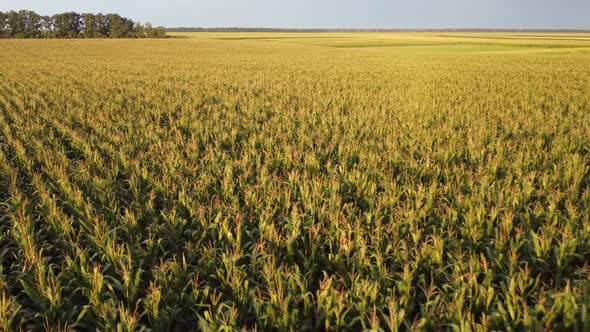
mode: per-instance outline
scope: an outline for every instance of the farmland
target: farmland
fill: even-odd
[[[178,33],[165,40],[0,40],[0,330],[105,331],[270,330],[590,330],[590,34],[506,33]]]

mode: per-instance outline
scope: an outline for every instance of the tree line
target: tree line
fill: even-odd
[[[166,38],[166,30],[162,27],[154,27],[149,23],[142,24],[116,14],[101,14],[68,12],[49,16],[40,15],[33,11],[27,10],[0,12],[0,38]]]

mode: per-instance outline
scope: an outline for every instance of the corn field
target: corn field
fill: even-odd
[[[250,34],[196,33],[163,40],[0,40],[0,331],[339,331],[343,330],[400,331],[523,331],[586,331],[590,329],[590,35],[521,35],[347,34]]]

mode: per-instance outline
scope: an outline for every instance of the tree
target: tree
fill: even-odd
[[[160,26],[159,26],[155,28],[155,31],[153,37],[156,38],[165,38],[167,37],[166,32],[164,27]]]
[[[110,38],[124,38],[129,37],[133,31],[133,27],[134,25],[133,21],[122,17],[117,14],[108,14],[106,15],[108,22],[108,30]]]
[[[26,38],[36,38],[41,37],[41,16],[36,13],[32,11],[24,10],[20,10],[18,14],[20,18],[19,23],[20,21],[23,37]]]
[[[45,38],[51,38],[55,37],[54,32],[55,29],[54,24],[53,18],[50,16],[42,16],[41,19],[41,26],[40,28],[41,36]]]
[[[18,12],[14,11],[11,11],[7,13],[7,22],[9,34],[10,39],[11,38],[24,38],[24,24],[23,20],[21,16]]]
[[[145,38],[146,36],[145,30],[143,26],[143,25],[138,22],[134,24],[133,31],[133,36],[136,38]]]
[[[102,22],[99,22],[97,16],[91,13],[85,13],[80,16],[82,17],[81,18],[83,23],[83,33],[84,37],[89,38],[96,38],[100,36],[101,25],[99,24]]]
[[[2,12],[0,12],[0,38],[8,38],[9,36],[9,27],[7,23],[7,14]]]
[[[66,12],[68,13],[57,14],[53,16],[53,18],[55,29],[55,36],[59,38],[74,38],[79,37],[80,33],[82,29],[81,21],[81,17],[78,13],[72,12]]]
[[[156,27],[154,28],[150,22],[146,22],[145,27],[146,38],[164,38],[166,37],[166,33],[164,28],[162,27]]]
[[[107,17],[101,13],[99,13],[95,16],[96,22],[97,20],[98,32],[98,37],[108,37],[109,33],[109,26]]]

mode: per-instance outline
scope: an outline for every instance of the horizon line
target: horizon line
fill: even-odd
[[[336,28],[295,28],[273,27],[255,27],[233,26],[205,27],[177,26],[169,27],[165,26],[166,31],[179,30],[195,30],[199,31],[216,30],[233,30],[237,32],[242,31],[252,31],[256,30],[263,31],[282,31],[286,32],[291,31],[295,32],[299,31],[330,32],[451,32],[455,31],[460,32],[541,32],[571,32],[590,33],[590,29],[568,28]]]

